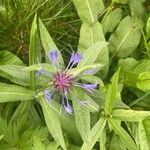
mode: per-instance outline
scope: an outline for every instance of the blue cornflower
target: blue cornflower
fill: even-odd
[[[58,65],[60,65],[58,61],[59,59],[59,55],[57,51],[53,50],[49,52],[49,58],[53,66],[56,71],[52,76],[50,76],[52,79],[52,85],[50,89],[46,88],[44,91],[44,96],[45,100],[49,103],[51,102],[51,98],[52,96],[55,92],[59,92],[62,98],[62,99],[61,103],[65,110],[69,113],[73,113],[73,109],[70,103],[69,102],[68,97],[68,93],[69,93],[72,86],[77,86],[91,93],[97,86],[97,84],[86,84],[78,83],[77,81],[77,77],[76,77],[69,73],[69,70],[75,65],[79,63],[82,59],[83,58],[81,54],[73,52],[71,55],[70,61],[69,61],[68,65],[65,70],[59,69],[62,68]],[[87,71],[87,74],[90,74],[90,71]],[[91,71],[91,74],[93,74],[93,71]],[[43,71],[42,72],[43,74]],[[86,75],[86,72],[85,73]]]

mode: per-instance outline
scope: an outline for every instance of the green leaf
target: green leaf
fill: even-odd
[[[82,107],[84,107],[88,108],[89,111],[94,113],[95,112],[99,111],[99,109],[100,109],[98,104],[89,96],[91,95],[87,93],[87,91],[79,87],[74,87],[72,90],[74,91],[70,94],[73,94],[71,95],[72,97],[71,99],[79,103],[77,104],[81,104],[80,105],[80,106],[78,106],[76,107],[79,107],[80,110],[80,107],[81,106],[82,109]]]
[[[72,99],[74,111],[75,116],[75,120],[77,128],[84,142],[85,141],[86,141],[87,136],[90,131],[90,113],[87,107],[79,102],[80,98],[78,91],[75,88],[73,91],[74,96],[73,94],[71,98]]]
[[[1,88],[0,93],[0,103],[5,102],[21,101],[26,100],[30,100],[34,98],[34,96],[33,98],[34,92],[30,90],[20,86],[11,85],[7,84],[3,84],[1,85],[0,83],[0,90]]]
[[[77,10],[79,16],[82,21],[82,22],[91,24],[97,21],[98,21],[98,13],[101,13],[104,9],[104,4],[102,0],[92,0],[94,1],[86,0],[81,0],[83,1],[77,0],[73,0],[73,2]]]
[[[117,99],[118,87],[118,83],[120,70],[119,68],[115,73],[112,78],[112,82],[109,86],[107,91],[105,100],[105,104],[104,108],[105,112],[107,115],[111,113],[113,106],[113,101],[114,103]]]
[[[143,26],[145,26],[143,24],[145,20],[146,18],[147,20],[147,15],[145,7],[142,1],[143,0],[130,0],[130,5],[131,15],[134,17],[136,17],[140,19],[142,27]]]
[[[73,107],[75,110],[74,115],[75,113],[75,120],[77,128],[84,142],[85,140],[86,142],[87,134],[89,133],[90,129],[90,113],[87,107],[83,106],[85,105],[82,106],[82,104],[80,104],[74,100],[73,103]]]
[[[137,87],[137,84],[136,84],[138,80],[140,74],[144,72],[149,72],[150,70],[150,60],[145,59],[138,61],[134,60],[136,59],[130,58],[126,58],[128,59],[121,60],[119,63],[121,67],[121,75],[123,79],[123,82],[129,86],[133,87]]]
[[[122,142],[120,138],[117,134],[114,134],[112,140],[111,139],[109,150],[126,150],[126,148],[124,144]]]
[[[83,66],[79,67],[81,66],[77,66],[76,68],[70,69],[69,68],[68,73],[74,75],[72,76],[76,76],[82,73],[84,73],[84,71],[94,69],[96,72],[102,68],[104,66],[101,64],[96,63],[98,64],[96,64],[95,62],[95,64]]]
[[[30,37],[29,53],[29,66],[34,64],[37,63],[38,53],[39,53],[36,46],[37,30],[37,22],[36,24],[37,20],[37,14],[36,14],[33,21],[31,26]],[[30,84],[30,88],[31,90],[35,90],[36,82],[35,73],[36,72],[32,71],[30,73],[30,78],[29,82]]]
[[[106,42],[98,42],[96,43],[90,47],[84,52],[83,53],[83,59],[79,62],[78,67],[82,67],[86,65],[89,65],[94,63],[98,57],[99,53],[100,54],[102,50],[102,48],[106,47],[108,43]]]
[[[119,125],[118,124],[117,122],[116,124],[116,120],[109,118],[108,117],[108,121],[112,127],[115,132],[119,135],[122,140],[121,140],[124,144],[129,150],[137,150],[137,146],[136,145],[128,133]]]
[[[139,75],[139,76],[136,84],[139,89],[143,91],[150,91],[150,72],[144,72]]]
[[[0,135],[0,141],[4,136],[5,135]]]
[[[26,71],[40,71],[41,69],[45,69],[45,70],[50,72],[53,73],[55,72],[55,70],[52,64],[45,63],[42,63],[38,64],[34,64],[30,66],[26,67],[25,66],[23,70]]]
[[[49,62],[49,58],[48,55],[49,57],[49,52],[53,50],[56,50],[59,54],[59,60],[62,65],[64,64],[63,61],[62,55],[61,54],[57,47],[53,41],[53,40],[49,34],[46,28],[40,19],[39,18],[39,23],[40,35],[41,41],[45,51],[46,55],[47,62]]]
[[[113,4],[115,2],[116,3],[127,4],[131,1],[129,0],[112,0]]]
[[[148,35],[149,38],[150,36],[150,17],[149,17],[147,22],[146,31]]]
[[[46,123],[47,126],[49,131],[57,143],[61,145],[61,147],[65,150],[67,150],[63,135],[63,132],[62,131],[60,122],[56,114],[54,109],[51,104],[47,103],[44,98],[41,97],[40,101],[44,115]]]
[[[85,81],[91,83],[99,84],[101,89],[103,86],[104,88],[104,83],[103,82],[99,77],[92,75],[86,75],[78,77],[78,79],[82,79],[80,80]]]
[[[106,120],[104,118],[100,118],[98,121],[93,127],[87,136],[87,140],[85,141],[84,142],[81,148],[81,150],[91,150],[92,148],[98,140],[103,131],[106,124]]]
[[[1,65],[0,68],[0,76],[1,76],[8,79],[13,82],[20,85],[27,86],[29,85],[29,73],[24,71],[23,68],[24,70],[24,66],[14,65]]]
[[[141,150],[149,150],[150,148],[150,139],[149,141],[150,137],[150,119],[146,119],[144,120],[139,122],[138,125],[138,135],[139,139],[140,147]]]
[[[115,109],[117,110],[113,110],[112,114],[111,114],[113,118],[123,121],[127,121],[134,122],[141,121],[147,117],[150,117],[150,111],[137,111],[131,110],[119,109]]]
[[[33,137],[33,140],[34,144],[32,148],[32,150],[60,150],[58,149],[59,145],[55,142],[51,142],[47,144],[45,144],[41,141],[40,140],[38,137]]]
[[[100,150],[106,150],[106,131],[105,128],[100,136],[100,140],[99,141],[100,143],[99,144]]]
[[[82,24],[80,32],[80,35],[78,49],[79,52],[84,53],[89,48],[93,45],[97,43],[98,42],[106,42],[103,31],[101,24],[98,22],[92,25],[85,23]],[[93,50],[91,49],[92,52],[89,52],[92,53],[93,51],[95,54],[94,55],[92,54],[92,58],[93,56],[97,57],[97,58],[96,62],[104,65],[104,66],[101,71],[100,70],[99,76],[104,78],[106,75],[108,70],[109,58],[108,53],[108,49],[106,46],[100,50],[100,47],[95,49],[99,49],[97,50]],[[96,54],[95,51],[96,51],[97,51]]]
[[[12,53],[8,51],[4,50],[5,51],[0,51],[0,65],[12,64],[19,65],[24,65],[22,61],[16,56]]]
[[[105,34],[109,32],[113,32],[117,25],[119,24],[122,17],[122,9],[118,8],[114,10],[104,19],[103,19],[101,23],[102,23],[102,26]]]
[[[112,54],[114,55],[118,55],[116,56],[121,57],[123,58],[129,56],[137,47],[140,41],[141,34],[139,26],[136,21],[135,21],[129,16],[128,16],[122,20],[119,25],[115,32],[112,34],[108,41],[110,43],[109,48],[110,52],[114,53]]]

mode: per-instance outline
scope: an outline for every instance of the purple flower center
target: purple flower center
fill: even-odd
[[[70,75],[65,72],[57,72],[54,76],[53,82],[54,86],[55,87],[57,91],[61,92],[65,92],[63,93],[67,92],[72,84],[72,79],[71,75]]]

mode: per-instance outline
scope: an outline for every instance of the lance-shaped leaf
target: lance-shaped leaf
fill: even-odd
[[[71,98],[73,103],[73,107],[75,111],[74,112],[75,116],[75,120],[77,128],[84,142],[86,140],[87,136],[87,135],[90,131],[90,113],[89,109],[85,106],[86,104],[84,106],[84,102],[83,104],[78,101],[81,101],[82,102],[84,98],[84,96],[82,92],[76,90],[78,89],[74,88],[73,91],[73,95],[72,93]],[[81,95],[82,93],[82,97]]]
[[[140,41],[141,34],[139,24],[138,26],[137,21],[133,20],[130,16],[128,16],[122,20],[119,25],[115,32],[112,34],[108,41],[110,43],[109,48],[110,52],[114,53],[112,54],[114,55],[118,55],[116,56],[121,57],[123,58],[129,56],[137,47]]]
[[[44,48],[46,55],[46,59],[48,63],[49,61],[49,60],[48,56],[50,51],[54,50],[58,51],[59,55],[59,61],[63,66],[64,62],[63,64],[63,59],[61,54],[54,42],[46,28],[40,19],[39,18],[39,23],[40,35],[41,41]]]
[[[113,118],[118,119],[122,121],[129,121],[134,122],[141,121],[147,117],[150,117],[150,111],[137,111],[131,110],[119,109],[115,109],[117,110],[113,110],[112,114]]]
[[[26,88],[20,86],[5,84],[0,84],[0,103],[4,102],[8,102],[19,101],[30,100],[34,98],[33,95],[34,97],[34,92]]]
[[[150,139],[149,141],[150,137],[150,118],[149,120],[148,118],[144,120],[139,122],[138,125],[138,133],[140,148],[142,150],[149,150],[150,148]]]
[[[76,76],[82,73],[84,74],[84,71],[87,71],[92,69],[95,70],[95,73],[103,67],[103,65],[101,64],[95,63],[91,65],[89,64],[90,65],[80,66],[82,67],[79,66],[75,68],[71,69],[68,70],[68,73],[74,75],[72,76]]]
[[[102,0],[81,0],[83,1],[79,0],[73,0],[73,2],[77,10],[79,16],[82,21],[83,22],[91,24],[92,23],[96,22],[98,19],[98,13],[101,13],[104,9],[104,5]]]
[[[119,135],[122,140],[121,140],[124,144],[129,150],[137,150],[137,146],[136,145],[128,133],[116,122],[116,120],[109,118],[108,117],[108,121],[109,123],[112,127],[115,132]]]
[[[62,131],[60,122],[55,112],[55,110],[52,105],[46,102],[44,98],[42,98],[41,96],[40,101],[44,115],[44,116],[46,123],[47,126],[49,131],[54,138],[57,143],[61,145],[61,147],[65,150],[67,150],[63,135],[63,132]]]
[[[8,79],[9,80],[15,83],[20,85],[27,86],[29,85],[29,73],[24,71],[23,68],[24,70],[24,66],[16,65],[1,65],[0,68],[0,76],[1,76]]]
[[[37,34],[37,14],[36,14],[32,23],[30,34],[30,38],[29,53],[29,66],[34,64],[37,63],[37,60],[39,52],[36,46]],[[36,82],[35,73],[36,72],[32,71],[30,73],[30,82],[29,80],[30,85],[30,89],[34,90],[36,85],[35,86]]]
[[[85,140],[83,144],[83,146],[82,144],[81,150],[91,150],[92,148],[98,140],[102,133],[106,124],[106,120],[104,118],[100,118],[98,121],[93,127],[87,136],[86,142]]]
[[[82,24],[80,32],[80,37],[79,41],[78,50],[79,52],[83,53],[87,51],[87,49],[89,49],[88,56],[91,56],[89,55],[90,53],[92,57],[97,57],[96,60],[96,62],[104,65],[102,69],[99,73],[99,76],[104,78],[106,75],[107,74],[109,61],[108,50],[107,46],[106,46],[101,49],[101,46],[94,49],[90,49],[90,47],[99,42],[102,42],[101,44],[103,45],[103,42],[105,42],[106,42],[103,31],[102,26],[98,21],[97,23],[96,23],[92,25],[85,23]],[[94,56],[93,54],[94,52]]]
[[[0,65],[13,64],[20,65],[24,65],[22,61],[16,56],[12,53],[6,50],[2,51],[0,51]]]
[[[102,26],[105,34],[109,32],[113,32],[116,27],[119,23],[122,17],[122,9],[118,8],[114,10],[104,19],[103,19],[101,23],[102,23]]]
[[[96,43],[91,46],[85,51],[83,53],[83,59],[79,62],[78,67],[84,67],[82,66],[93,64],[96,60],[104,47],[105,47],[109,44],[106,42],[98,42]]]
[[[113,101],[114,103],[117,99],[118,87],[118,83],[120,70],[119,68],[115,74],[114,74],[112,78],[112,82],[109,86],[107,91],[105,101],[105,105],[104,109],[106,114],[110,114],[112,110],[113,106]]]

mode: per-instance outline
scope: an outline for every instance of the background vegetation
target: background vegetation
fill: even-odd
[[[1,0],[0,3],[0,150],[56,150],[60,149],[77,150],[79,149],[84,150],[97,149],[104,150],[150,150],[150,4],[149,0],[81,0]],[[46,60],[45,54],[54,43],[61,52],[66,65],[70,57],[70,53],[74,50],[84,54],[88,59],[85,66],[95,62],[103,65],[102,69],[95,74],[97,75],[85,79],[87,81],[98,82],[100,85],[93,95],[88,98],[92,107],[81,107],[72,115],[63,112],[61,115],[52,109],[45,103],[43,98],[41,98],[40,87],[48,82],[44,78],[36,79],[35,70],[39,70],[33,65],[37,63],[37,58],[44,64]],[[87,94],[77,90],[76,95],[82,99]],[[59,103],[54,101],[53,107],[59,111]],[[107,48],[101,45],[108,42]],[[69,99],[73,101],[73,96]],[[74,109],[77,106],[73,104]]]

